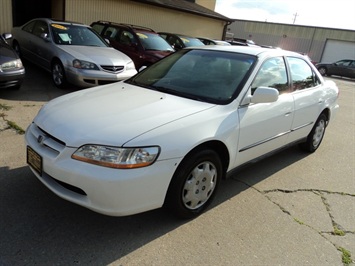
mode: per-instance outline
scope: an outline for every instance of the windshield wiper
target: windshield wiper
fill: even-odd
[[[199,96],[184,92],[173,90],[165,87],[157,86],[151,86],[150,85],[151,89],[166,93],[177,96],[191,99],[201,101],[205,101],[205,99]]]

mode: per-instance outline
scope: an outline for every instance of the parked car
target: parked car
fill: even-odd
[[[225,41],[211,39],[203,37],[198,37],[198,39],[204,43],[206,45],[231,45],[231,44]]]
[[[52,80],[57,87],[65,87],[67,82],[80,87],[90,87],[115,82],[126,79],[137,73],[134,64],[130,58],[124,54],[111,47],[93,30],[88,26],[80,23],[59,21],[43,18],[38,18],[30,21],[23,26],[13,28],[12,32],[14,37],[12,44],[17,53],[24,58],[52,73]]]
[[[15,89],[19,89],[22,83],[25,76],[25,69],[23,65],[21,60],[17,54],[8,43],[7,40],[10,40],[13,36],[9,33],[5,33],[0,36],[0,89],[8,88]]]
[[[338,88],[332,80],[325,81],[312,64],[300,54],[274,49],[233,46],[203,46],[181,50],[157,62],[126,81],[75,92],[52,100],[42,108],[26,131],[27,161],[34,174],[51,190],[60,197],[100,213],[108,215],[119,216],[134,214],[165,206],[179,217],[192,218],[202,213],[216,195],[221,179],[228,177],[236,169],[287,146],[299,143],[301,148],[308,152],[315,152],[321,144],[326,128],[338,109]],[[100,100],[100,108],[93,108]]]
[[[202,46],[205,44],[202,42],[197,38],[185,35],[179,34],[170,33],[164,32],[159,32],[160,36],[162,36],[175,50],[179,50],[186,47],[198,46]]]
[[[134,62],[138,71],[143,66],[147,67],[164,57],[174,52],[174,49],[157,33],[152,29],[145,27],[134,25],[122,24],[104,21],[92,22],[91,26],[95,31],[99,33],[101,37],[108,39],[111,45],[112,46],[129,56]]]
[[[334,63],[320,63],[316,64],[316,66],[320,73],[324,76],[329,76],[334,75],[338,76],[351,78],[355,78],[355,60],[347,59],[343,59],[345,60],[341,60]]]

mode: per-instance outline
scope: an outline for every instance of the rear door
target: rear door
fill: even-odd
[[[309,134],[321,111],[324,101],[324,90],[322,89],[322,85],[318,77],[307,62],[301,58],[293,57],[287,57],[287,61],[289,66],[292,83],[292,95],[294,99],[295,106],[294,115],[294,119],[292,124],[291,133],[289,137],[288,142],[296,141],[305,137]]]

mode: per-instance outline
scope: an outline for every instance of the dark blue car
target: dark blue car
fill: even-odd
[[[334,63],[326,64],[322,63],[316,64],[316,66],[321,75],[325,76],[329,76],[333,75],[338,76],[351,78],[355,78],[355,60],[349,59],[343,59],[345,60],[341,60]]]
[[[7,40],[13,38],[10,33],[0,35],[0,89],[6,88],[19,89],[21,85],[25,75],[25,69],[23,65],[21,60],[18,55],[7,42]]]

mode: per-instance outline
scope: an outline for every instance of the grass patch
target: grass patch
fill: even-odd
[[[0,110],[2,110],[7,111],[11,109],[12,107],[5,104],[1,104],[0,102]]]
[[[295,221],[301,225],[304,225],[304,222],[301,221],[296,218],[294,218],[294,222]]]
[[[25,130],[24,130],[14,122],[10,121],[7,121],[8,126],[13,129],[19,134],[23,135],[25,132]]]
[[[344,236],[345,234],[345,232],[344,231],[340,229],[335,226],[334,225],[334,230],[333,234],[339,236]]]
[[[342,253],[342,261],[344,264],[345,265],[350,265],[352,262],[351,255],[349,251],[344,248],[340,247],[336,248]]]

